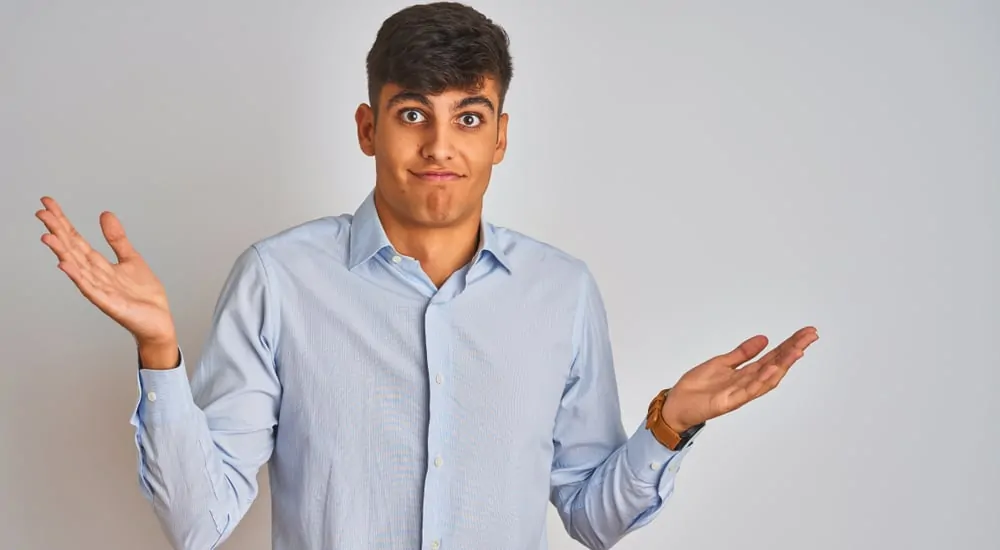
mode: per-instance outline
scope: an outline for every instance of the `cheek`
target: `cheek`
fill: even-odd
[[[491,166],[495,153],[496,147],[495,130],[489,129],[469,140],[466,149],[465,147],[466,157],[469,164],[481,169],[484,166]]]
[[[404,173],[413,160],[416,155],[416,151],[412,144],[398,136],[390,135],[385,135],[376,140],[377,154],[377,163],[380,168],[389,170],[395,173]]]

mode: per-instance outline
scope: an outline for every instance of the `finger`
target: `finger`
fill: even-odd
[[[817,331],[814,330],[810,332],[807,332],[800,336],[796,344],[796,348],[803,351],[819,339],[819,336]]]
[[[819,338],[815,332],[807,332],[801,335],[787,346],[778,354],[773,362],[779,367],[786,371],[804,356],[806,348]]]
[[[91,266],[87,263],[81,265],[73,254],[66,251],[64,243],[57,237],[50,234],[45,234],[42,239],[56,254],[60,260],[58,266],[78,287],[91,287],[96,286],[97,282],[92,272]]]
[[[65,217],[63,212],[60,206],[57,201],[52,198],[48,196],[43,196],[41,199],[43,206],[57,217],[61,218]]]
[[[733,390],[745,390],[747,399],[754,399],[772,390],[788,372],[792,365],[804,356],[804,352],[797,348],[784,349],[772,363],[765,363],[761,360],[739,370],[739,374],[746,373],[746,375],[738,377],[734,382]]]
[[[803,350],[819,338],[817,330],[813,327],[805,327],[795,332],[788,340],[790,347]]]
[[[43,197],[42,202],[47,208],[36,213],[36,215],[54,235],[58,237],[67,256],[66,261],[70,258],[78,265],[83,273],[88,273],[87,264],[91,267],[90,276],[97,278],[106,278],[113,275],[112,267],[105,257],[91,247],[65,216],[61,208],[56,201],[48,197]]]
[[[110,265],[100,253],[92,249],[66,217],[58,203],[50,197],[43,197],[41,201],[45,208],[35,214],[51,233],[42,236],[42,241],[61,259],[57,267],[66,274],[85,297],[96,304],[107,302],[107,282],[113,273]]]
[[[736,368],[757,355],[766,347],[768,340],[765,335],[756,335],[746,340],[733,350],[725,354],[719,356],[715,359],[728,367]]]
[[[74,257],[76,262],[82,264],[87,262],[86,256],[90,248],[79,233],[62,213],[61,209],[55,201],[46,197],[41,200],[47,209],[37,211],[36,215],[51,233],[59,237],[69,253]]]
[[[60,262],[74,262],[73,256],[59,237],[51,233],[44,233],[41,238],[42,242],[56,255]]]
[[[771,365],[761,369],[756,376],[752,377],[744,388],[741,388],[744,393],[743,398],[747,401],[754,400],[771,391],[780,383],[787,371],[775,365]]]
[[[59,204],[55,200],[50,197],[43,197],[41,201],[46,211],[50,212],[55,226],[50,226],[46,224],[52,232],[63,237],[64,233],[66,237],[75,236],[79,236],[79,234],[65,215]],[[69,243],[67,238],[67,245]]]
[[[106,285],[113,275],[110,265],[98,252],[92,250],[87,256],[82,259],[79,251],[69,248],[63,238],[47,232],[41,238],[42,242],[50,248],[60,261],[59,268],[70,276],[72,281],[79,287],[83,286],[94,287],[101,285]],[[50,212],[46,212],[47,216],[41,216],[46,217],[52,216]]]
[[[43,209],[36,212],[36,216],[45,226],[48,231],[61,239],[69,251],[72,247],[70,242],[73,238],[73,233],[68,229],[63,221],[48,209]]]
[[[753,399],[761,396],[775,389],[787,373],[787,370],[775,366],[763,369],[756,382],[751,384],[748,389]]]
[[[43,236],[43,242],[51,248],[57,255],[61,261],[73,263],[80,266],[83,266],[89,263],[85,255],[80,252],[78,247],[74,247],[72,243],[74,238],[64,228],[51,212],[47,210],[41,210],[35,214],[46,226],[49,231],[47,235]]]
[[[55,254],[59,260],[59,268],[68,274],[72,273],[71,280],[79,286],[86,285],[95,287],[103,284],[107,284],[113,274],[110,270],[110,267],[103,258],[97,258],[82,264],[78,260],[77,256],[72,251],[68,250],[62,239],[50,233],[43,235],[41,239]],[[107,267],[106,271],[100,267],[101,260]],[[99,255],[96,251],[92,251],[93,254]]]
[[[100,217],[100,224],[105,238],[114,252],[118,261],[120,262],[128,260],[138,255],[128,239],[122,225],[116,216],[110,212],[103,212]]]
[[[804,356],[804,350],[797,347],[789,347],[779,354],[773,363],[779,368],[786,371],[796,362]]]
[[[769,392],[776,388],[794,363],[804,356],[804,348],[819,338],[814,331],[804,330],[797,334],[797,340],[787,340],[795,344],[788,346],[780,346],[759,360],[738,370],[738,374],[728,392],[728,401],[736,408]],[[768,355],[774,358],[771,362],[766,362]]]
[[[806,326],[800,329],[784,341],[762,357],[759,361],[765,364],[773,363],[777,360],[778,356],[791,348],[803,350],[810,344],[819,338],[815,328]]]

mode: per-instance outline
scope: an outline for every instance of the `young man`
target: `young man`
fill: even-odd
[[[213,549],[232,533],[258,494],[257,471],[268,462],[273,502],[273,545],[276,550],[397,549],[517,550],[546,548],[546,506],[554,504],[569,534],[589,548],[608,548],[655,517],[673,490],[675,475],[695,433],[710,419],[735,409],[772,389],[818,335],[808,326],[753,363],[768,341],[759,335],[687,372],[670,391],[650,396],[649,416],[629,436],[623,428],[604,308],[596,282],[583,262],[539,241],[483,221],[481,211],[492,168],[505,157],[508,116],[502,111],[512,72],[506,32],[475,10],[452,2],[407,7],[385,21],[368,56],[369,104],[358,107],[356,119],[360,149],[376,161],[375,189],[354,213],[312,221],[253,244],[239,257],[221,293],[208,342],[189,382],[164,290],[111,213],[101,214],[100,225],[118,260],[112,265],[86,244],[50,197],[38,215],[49,231],[42,237],[84,296],[134,335],[138,347],[141,396],[134,415],[140,483],[175,548]]]

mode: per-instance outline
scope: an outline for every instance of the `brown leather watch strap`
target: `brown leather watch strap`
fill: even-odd
[[[655,439],[666,447],[671,450],[677,450],[683,437],[674,430],[663,420],[662,413],[662,409],[671,388],[667,388],[658,393],[649,406],[647,415],[646,428],[650,430]]]

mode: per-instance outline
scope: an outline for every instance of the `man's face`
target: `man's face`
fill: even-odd
[[[426,95],[409,91],[391,83],[383,87],[379,100],[377,121],[370,106],[361,105],[356,113],[359,141],[364,153],[376,159],[376,195],[381,207],[399,224],[413,228],[438,228],[452,226],[478,218],[494,164],[502,161],[506,147],[507,114],[499,115],[499,88],[495,80],[487,79],[480,90],[447,90],[439,95]]]

